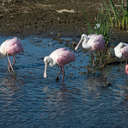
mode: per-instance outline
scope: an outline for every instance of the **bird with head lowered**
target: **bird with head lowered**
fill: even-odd
[[[21,43],[20,39],[19,39],[16,37],[14,37],[14,38],[6,40],[0,45],[0,58],[6,57],[7,55],[8,61],[8,71],[11,72],[11,71],[14,72],[13,65],[14,65],[16,61],[15,60],[15,55],[21,53],[19,52],[23,52],[24,51]],[[13,64],[12,64],[10,59],[9,56],[13,56]]]
[[[70,51],[64,48],[59,48],[57,49],[50,54],[49,56],[45,56],[44,59],[44,65],[45,63],[44,72],[44,78],[47,78],[47,66],[50,65],[51,67],[55,65],[58,65],[60,67],[60,71],[57,77],[57,79],[59,75],[61,72],[63,77],[62,78],[63,82],[64,80],[64,65],[69,63],[73,61],[75,61],[75,55]]]

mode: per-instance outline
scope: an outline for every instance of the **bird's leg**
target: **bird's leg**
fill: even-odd
[[[61,66],[62,78],[63,83],[64,81],[64,74],[65,76],[64,70],[64,66]]]
[[[100,49],[99,51],[99,57],[100,61],[99,59],[99,64],[102,64],[102,53]]]
[[[8,63],[8,71],[11,72],[11,67],[10,69],[9,61]]]
[[[56,80],[57,82],[59,80],[59,76],[61,72],[61,70],[60,70],[57,75]]]
[[[13,62],[12,66],[16,63],[15,56],[13,56]]]
[[[60,66],[60,70],[57,75],[56,80],[57,81],[59,80],[59,76],[61,72],[62,74],[62,78],[63,76],[62,81],[64,81],[64,67]]]
[[[95,62],[93,54],[91,52],[91,55],[92,65],[95,66]]]
[[[7,53],[8,63],[8,70],[10,73],[11,69],[13,73],[14,72],[10,59]]]

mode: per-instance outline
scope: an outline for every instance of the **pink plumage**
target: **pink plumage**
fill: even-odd
[[[63,81],[64,79],[64,65],[69,63],[73,61],[75,61],[75,55],[70,51],[64,48],[60,48],[58,49],[57,49],[50,54],[50,55],[45,57],[44,60],[45,65],[44,74],[44,78],[48,77],[47,76],[46,72],[47,68],[47,64],[50,64],[48,65],[53,66],[57,64],[57,66],[58,64],[60,68],[63,76]]]
[[[128,44],[123,42],[120,42],[114,49],[115,55],[116,57],[121,58],[128,59]]]
[[[126,46],[121,49],[122,57],[127,60],[126,61],[127,63],[128,56],[128,45]],[[125,72],[128,76],[128,64],[126,64],[125,67]]]
[[[74,55],[71,51],[67,50],[64,48],[61,48],[57,49],[50,54],[50,57],[54,58],[54,62],[55,60],[58,65],[62,66],[71,62],[75,60],[75,56]]]
[[[81,38],[79,42],[75,48],[76,51],[81,43],[82,43],[82,47],[87,50],[96,51],[104,49],[105,45],[105,41],[103,36],[100,34],[99,35],[95,34],[85,35],[87,34],[83,34],[82,33]]]
[[[114,48],[115,56],[117,57],[121,59],[121,58],[126,59],[126,63],[127,63],[128,57],[128,44],[123,42],[121,42]],[[125,72],[128,76],[128,64],[126,64],[125,68]]]
[[[125,46],[125,47],[121,49],[122,54],[123,58],[128,59],[128,46]]]
[[[8,55],[12,56],[18,53],[23,52],[23,48],[20,40],[16,37],[14,37],[14,38],[6,40],[7,41],[3,42],[5,48],[7,53],[8,53]]]
[[[90,50],[92,51],[96,51],[104,49],[105,45],[105,43],[104,39],[102,35],[92,34],[93,35],[88,35],[89,40],[88,41],[88,45],[90,45]]]
[[[8,58],[8,70],[11,71],[11,70],[14,71],[13,68],[14,63],[15,65],[15,55],[19,53],[24,51],[21,43],[20,39],[17,38],[17,37],[13,37],[15,38],[9,39],[3,42],[0,46],[0,53],[1,57],[3,57],[7,56]],[[13,64],[11,64],[11,62],[9,58],[9,56],[13,56]]]
[[[82,33],[81,38],[79,42],[75,48],[76,51],[82,42],[82,47],[86,50],[93,52],[95,51],[100,53],[101,55],[101,51],[104,50],[105,46],[105,42],[104,38],[101,34],[97,35],[99,34],[91,34],[89,35],[83,34]],[[92,62],[94,66],[94,57],[95,56],[91,55],[92,57]],[[100,61],[101,63],[101,58]]]

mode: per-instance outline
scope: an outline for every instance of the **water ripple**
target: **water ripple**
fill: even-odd
[[[76,56],[76,61],[70,64],[65,67],[65,83],[62,83],[61,80],[57,82],[55,80],[55,75],[58,71],[58,67],[48,68],[48,78],[46,79],[43,78],[43,72],[44,66],[43,62],[40,58],[47,55],[52,51],[57,48],[62,47],[68,47],[68,49],[73,50],[71,43],[73,39],[69,37],[65,37],[61,39],[61,43],[57,40],[50,38],[45,38],[33,36],[22,39],[25,50],[24,54],[16,56],[17,61],[15,67],[15,73],[8,73],[6,64],[7,64],[6,58],[0,61],[1,68],[0,71],[0,116],[1,114],[0,123],[0,128],[29,128],[27,127],[34,128],[83,128],[85,127],[90,128],[94,127],[97,128],[102,127],[106,128],[111,127],[127,127],[128,125],[127,121],[128,115],[128,83],[127,78],[124,72],[124,66],[111,66],[107,67],[102,71],[97,71],[95,74],[93,73],[88,74],[86,67],[89,63],[89,56],[85,53],[80,50],[77,52],[73,51]],[[6,37],[0,37],[0,40],[3,41]],[[111,82],[110,86],[107,85]]]

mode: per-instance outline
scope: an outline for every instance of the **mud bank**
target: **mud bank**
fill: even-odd
[[[59,1],[60,0],[55,0],[49,1],[51,0],[36,1],[30,1],[22,0],[24,1],[16,0],[18,1],[11,0],[13,1],[1,1],[0,6],[0,34],[3,35],[17,35],[19,34],[24,36],[29,35],[35,34],[42,35],[56,34],[59,33],[63,35],[77,35],[83,32],[87,32],[87,25],[88,21],[93,23],[97,14],[98,9],[102,6],[102,2],[99,1],[101,0],[93,0],[93,4],[88,0],[82,1],[84,0],[73,0],[67,1],[63,0]]]

